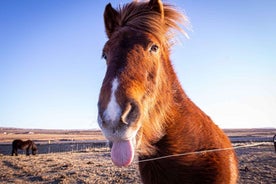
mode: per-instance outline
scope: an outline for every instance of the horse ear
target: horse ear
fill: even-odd
[[[159,13],[160,13],[161,17],[161,20],[165,19],[164,18],[164,13],[163,4],[161,0],[150,0],[149,5],[150,8],[155,11]]]
[[[108,37],[109,38],[110,38],[112,34],[115,30],[118,25],[119,25],[118,22],[119,13],[111,6],[111,3],[107,4],[105,8],[104,15],[105,30]]]

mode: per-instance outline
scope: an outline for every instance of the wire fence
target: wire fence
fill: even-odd
[[[35,142],[38,148],[38,154],[58,153],[59,152],[86,152],[90,150],[92,150],[96,148],[109,148],[110,146],[108,142],[109,141],[99,141],[95,140],[89,141],[54,141],[48,140],[50,141],[39,142]],[[242,137],[230,137],[231,141],[232,141],[233,145],[241,143],[252,143],[248,145],[252,145],[253,142],[254,143],[267,142],[274,143],[275,151],[276,153],[276,134],[273,138],[269,137],[250,137],[246,136]],[[5,155],[10,155],[12,151],[12,147],[11,144],[0,144],[0,154]],[[20,154],[25,154],[25,150],[18,150],[19,155]]]
[[[50,141],[46,142],[36,142],[36,144],[38,148],[38,154],[58,153],[59,152],[82,152],[95,149],[96,148],[108,148],[109,146],[108,142],[106,141],[65,141],[55,142]],[[6,155],[10,155],[12,151],[12,147],[11,144],[0,144],[0,154]],[[18,150],[18,153],[20,154],[24,154],[27,153],[23,150]]]

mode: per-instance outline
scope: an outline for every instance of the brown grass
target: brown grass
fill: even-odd
[[[137,163],[133,163],[130,167],[124,168],[119,168],[114,166],[111,161],[109,148],[91,148],[82,151],[44,154],[39,154],[35,156],[26,156],[22,154],[17,157],[6,155],[0,155],[0,166],[1,170],[0,175],[0,183],[33,183],[37,184],[44,183],[97,183],[102,184],[109,183],[141,183],[138,171],[138,167]],[[276,171],[276,155],[272,141],[271,143],[266,142],[259,146],[245,148],[241,148],[236,150],[239,159],[240,179],[239,184],[269,184],[276,183],[276,179],[275,175]],[[274,129],[271,133],[257,131],[257,135],[268,136],[272,137],[276,133]],[[256,134],[242,131],[240,135],[242,136],[256,136]],[[244,143],[237,143],[234,145],[246,145],[251,143],[246,142]],[[231,132],[235,136],[239,135],[237,132]],[[59,140],[61,137],[57,136]]]
[[[21,155],[17,157],[7,156],[1,156],[1,161],[0,166],[1,170],[0,175],[0,180],[6,183],[104,183],[108,184],[113,183],[139,183],[139,179],[136,167],[138,166],[134,164],[130,167],[126,168],[118,168],[114,167],[109,156],[109,150],[106,148],[102,148],[83,152],[72,152],[60,153],[42,154],[34,156],[29,156]]]
[[[21,139],[26,140],[28,139],[33,140],[38,142],[53,141],[57,141],[66,140],[70,141],[87,140],[105,140],[104,136],[102,135],[101,131],[97,130],[54,130],[34,129],[24,129],[4,128],[0,128],[0,143],[7,143],[11,142],[15,139]]]
[[[7,156],[0,156],[1,160],[0,165],[1,170],[0,175],[0,180],[5,183],[85,183],[104,183],[108,184],[113,183],[141,183],[137,164],[133,164],[127,168],[118,168],[113,165],[110,158],[109,149],[105,148],[96,149],[79,152],[70,152],[60,153],[42,154],[34,156],[29,156],[21,155],[17,157]],[[237,151],[239,157],[240,167],[240,184],[261,183],[271,184],[276,182],[275,174],[276,172],[276,153],[274,153],[272,144],[266,144],[264,145],[252,148],[243,148]]]

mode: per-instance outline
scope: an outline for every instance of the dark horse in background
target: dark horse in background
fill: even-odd
[[[36,155],[38,149],[37,148],[37,147],[34,142],[30,140],[24,141],[17,139],[12,142],[12,156],[15,155],[17,156],[18,154],[18,149],[25,150],[26,150],[26,155],[29,156],[30,154],[30,150],[32,151],[32,155]]]
[[[184,31],[179,27],[179,23],[187,21],[186,17],[177,11],[173,6],[164,4],[159,0],[141,1],[135,1],[115,9],[109,3],[105,9],[104,16],[105,28],[108,40],[103,49],[102,57],[106,60],[107,68],[100,92],[98,106],[98,122],[106,138],[113,143],[111,150],[111,158],[114,164],[121,167],[130,165],[134,158],[134,153],[138,154],[140,172],[143,183],[161,184],[166,183],[213,184],[236,184],[238,176],[237,159],[229,139],[219,127],[198,107],[190,100],[182,88],[170,60],[170,51],[174,30]],[[190,153],[179,157],[175,155]],[[161,160],[155,158],[167,157]]]

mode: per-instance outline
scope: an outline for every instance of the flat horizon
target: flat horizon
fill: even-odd
[[[61,130],[66,131],[93,131],[93,130],[97,131],[101,131],[101,129],[99,128],[83,129],[77,129],[55,128],[29,128],[13,127],[0,127],[0,130],[6,129],[10,129],[25,130],[58,130],[63,131]],[[259,129],[259,130],[266,129],[275,129],[276,131],[276,127],[254,127],[250,128],[220,128],[223,130],[241,130],[256,129],[256,130]]]

